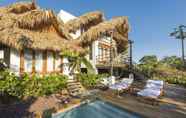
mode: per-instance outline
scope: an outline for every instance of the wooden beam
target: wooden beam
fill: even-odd
[[[24,50],[21,50],[20,53],[20,75],[22,76],[24,72]]]
[[[36,73],[35,65],[36,63],[36,56],[35,58],[36,54],[35,56],[35,50],[33,50],[32,53],[32,72],[33,74]]]
[[[43,66],[42,73],[45,74],[47,73],[47,51],[44,51],[43,54]]]
[[[61,66],[60,70],[61,69],[60,71],[63,75],[63,57],[61,57],[61,61],[60,68]]]

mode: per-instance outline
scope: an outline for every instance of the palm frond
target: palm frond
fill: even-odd
[[[83,64],[85,65],[89,73],[95,73],[95,70],[93,66],[90,62],[90,61],[85,58],[85,57],[81,57],[83,58],[81,59]]]

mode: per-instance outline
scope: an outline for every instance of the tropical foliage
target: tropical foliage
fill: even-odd
[[[160,59],[160,63],[165,64],[163,65],[170,66],[171,68],[175,68],[179,70],[183,69],[183,61],[181,60],[182,59],[176,56],[171,56],[169,57],[164,57],[161,61]]]
[[[157,77],[153,79],[158,79],[163,80],[171,84],[176,84],[181,85],[185,87],[186,87],[186,77],[185,76],[183,77],[172,77],[168,76],[170,77]]]
[[[84,65],[87,69],[88,73],[95,73],[95,70],[92,64],[91,63],[85,56],[78,53],[77,53],[70,51],[63,51],[61,54],[62,56],[67,58],[69,59],[69,63],[70,63],[69,67],[71,71],[71,73],[73,73],[77,71],[77,72],[81,73],[81,66]]]
[[[77,77],[80,82],[81,82],[84,87],[88,88],[92,88],[96,87],[96,85],[100,83],[103,77],[109,76],[105,74],[99,74],[101,75],[97,74],[83,73],[80,74],[78,74]]]
[[[155,55],[150,55],[152,56],[145,56],[141,58],[138,65],[137,65],[139,69],[143,74],[147,74],[148,76],[149,77],[159,79],[161,79],[173,84],[178,84],[186,86],[186,73],[183,67],[183,65],[182,61],[179,57],[175,56],[165,57],[159,61]]]
[[[15,97],[21,99],[25,97],[32,97],[30,96],[36,97],[45,95],[49,95],[53,93],[57,92],[65,88],[66,87],[67,79],[67,78],[68,77],[55,74],[43,77],[42,77],[35,75],[34,75],[31,77],[30,78],[28,74],[26,74],[21,78],[20,78],[16,76],[8,70],[6,69],[5,71],[1,71],[1,76],[2,76],[0,80],[0,88],[1,98],[6,96],[10,96]]]
[[[141,63],[138,65],[140,69],[141,72],[145,74],[146,74],[151,77],[153,75],[155,71],[155,69],[158,65],[158,60],[156,56],[155,55],[151,55],[149,56],[145,56],[141,58],[139,62]]]

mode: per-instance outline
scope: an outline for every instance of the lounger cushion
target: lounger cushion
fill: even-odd
[[[123,78],[121,82],[124,83],[128,84],[132,84],[132,83],[134,79],[124,78]]]
[[[159,90],[147,89],[145,89],[137,93],[139,95],[144,97],[157,98],[161,95],[161,91]]]
[[[163,86],[164,82],[160,80],[148,80],[146,85],[145,88],[158,89],[163,89]]]
[[[164,85],[164,81],[160,80],[149,80],[148,79],[147,84],[150,83],[154,83],[152,84],[163,86]]]
[[[119,82],[121,83],[117,83],[115,84],[110,86],[109,88],[111,89],[118,90],[126,89],[132,84],[124,82]]]

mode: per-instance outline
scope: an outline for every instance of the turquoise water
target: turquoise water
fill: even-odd
[[[111,104],[107,102],[99,101],[101,100],[96,100],[96,101],[83,105],[82,105],[79,107],[73,109],[69,111],[55,115],[53,118],[142,118],[142,117],[138,115],[127,111],[121,108]]]

